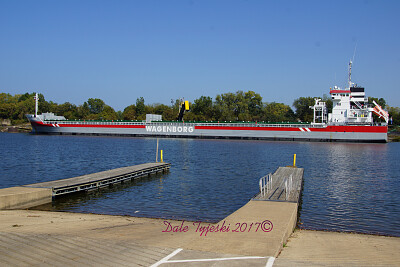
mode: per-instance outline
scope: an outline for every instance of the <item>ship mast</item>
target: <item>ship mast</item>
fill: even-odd
[[[356,45],[354,51],[353,58],[350,60],[349,65],[349,71],[348,78],[349,90],[353,85],[355,83],[352,83],[351,78],[351,74],[352,64],[354,60],[356,52],[357,44]]]
[[[352,61],[351,59],[349,63],[349,67],[348,80],[349,88],[351,88],[353,84],[351,80],[351,73],[352,65]]]
[[[34,96],[35,102],[35,119],[37,117],[38,107],[38,95],[39,94],[35,93],[35,98]]]

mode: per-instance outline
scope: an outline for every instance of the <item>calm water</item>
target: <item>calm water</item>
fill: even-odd
[[[261,176],[274,171],[280,166],[291,165],[293,154],[297,153],[297,166],[305,168],[303,199],[301,214],[302,227],[308,229],[349,231],[400,236],[400,143],[376,144],[316,143],[218,140],[164,139],[160,139],[160,149],[164,149],[164,160],[173,164],[168,174],[150,177],[132,183],[116,186],[110,189],[58,199],[55,203],[44,208],[66,211],[126,215],[217,222],[247,203],[250,198],[258,192],[258,181]],[[155,161],[156,138],[88,137],[64,136],[37,136],[25,134],[0,133],[0,188],[72,177],[114,168]]]

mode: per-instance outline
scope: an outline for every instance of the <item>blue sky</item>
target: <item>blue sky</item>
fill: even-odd
[[[78,105],[90,98],[100,98],[117,110],[122,110],[127,106],[136,102],[136,98],[143,96],[146,104],[157,103],[170,104],[171,99],[184,98],[191,101],[203,95],[214,97],[221,93],[252,90],[260,94],[265,102],[280,102],[291,105],[294,99],[303,96],[321,96],[329,93],[329,88],[335,85],[345,86],[347,81],[347,67],[357,45],[353,68],[353,81],[365,87],[367,96],[384,97],[390,106],[400,106],[400,1],[233,1],[216,0],[186,1],[182,0],[112,1],[73,1],[23,1],[0,0],[0,91],[13,94],[37,91],[44,94],[46,99],[59,103],[70,102]]]

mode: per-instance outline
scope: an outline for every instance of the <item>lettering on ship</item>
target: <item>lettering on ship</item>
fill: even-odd
[[[149,132],[153,132],[172,133],[190,133],[194,132],[194,126],[146,126],[146,131]]]

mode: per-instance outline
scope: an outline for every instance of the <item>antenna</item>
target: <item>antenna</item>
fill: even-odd
[[[352,87],[353,83],[351,81],[351,72],[352,64],[354,61],[355,55],[356,53],[357,43],[356,43],[354,51],[352,60],[350,60],[349,65],[349,69],[348,80],[349,88]]]
[[[349,89],[352,85],[351,78],[351,71],[352,65],[352,61],[351,59],[349,63],[349,68],[348,79]]]
[[[355,55],[356,53],[357,43],[356,43],[353,55],[352,62],[354,62]]]

